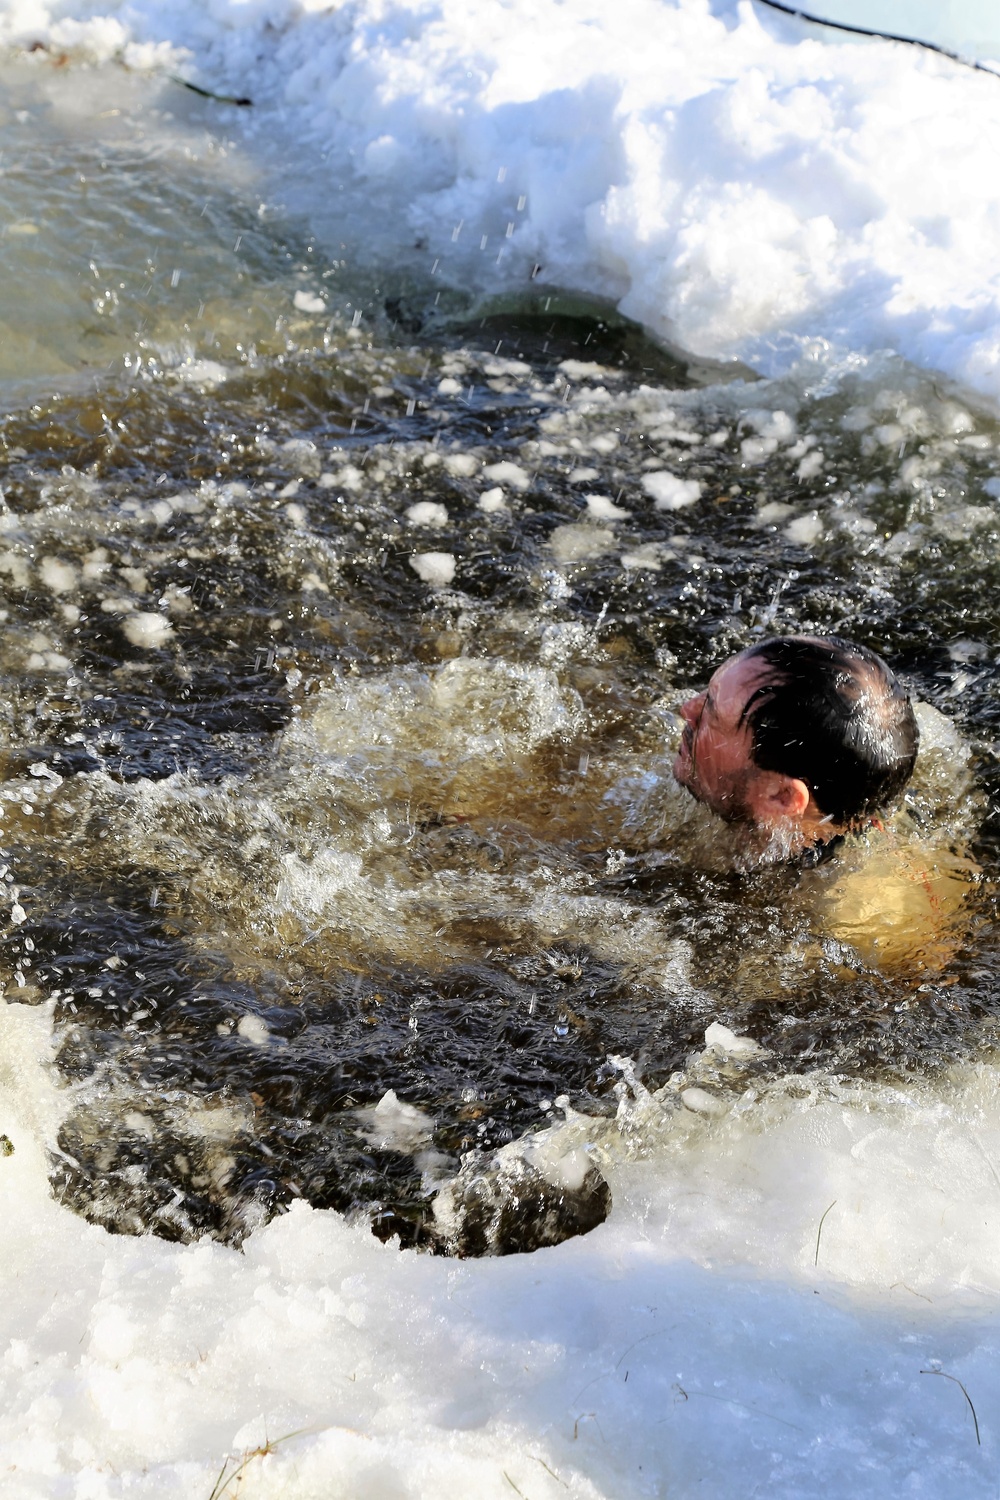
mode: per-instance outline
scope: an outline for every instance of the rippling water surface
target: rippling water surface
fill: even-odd
[[[40,67],[5,74],[0,375],[6,380],[0,525],[4,983],[19,1002],[52,1002],[66,1113],[51,1171],[56,1195],[116,1231],[239,1239],[294,1198],[369,1216],[377,1234],[457,1253],[520,1249],[592,1228],[608,1211],[608,1190],[588,1156],[543,1149],[567,1109],[601,1122],[638,1088],[672,1087],[697,1109],[768,1078],[824,1070],[905,1080],[996,1046],[996,828],[999,425],[961,393],[896,361],[816,361],[781,383],[686,365],[604,310],[532,284],[519,302],[472,307],[458,291],[334,255],[281,213],[226,131],[236,115],[165,85],[153,111],[125,76],[77,74],[71,97]],[[842,631],[888,655],[924,703],[922,765],[891,835],[907,858],[950,871],[944,914],[887,950],[865,940],[864,849],[810,879],[788,866],[740,872],[728,837],[671,782],[676,701],[727,656],[766,632]],[[715,1021],[758,1043],[713,1066],[690,1063]]]

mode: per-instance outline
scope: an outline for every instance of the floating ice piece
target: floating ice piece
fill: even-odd
[[[411,524],[419,526],[442,527],[448,524],[449,516],[446,507],[442,504],[430,501],[419,501],[410,506],[405,513],[407,518]]]
[[[761,438],[774,444],[792,442],[797,432],[795,419],[787,412],[781,409],[753,408],[745,412],[743,420],[755,430]],[[774,451],[773,447],[768,451]]]
[[[663,511],[676,511],[690,506],[701,497],[701,484],[694,480],[684,480],[665,470],[654,470],[645,475],[642,482],[644,490],[654,499],[655,509]]]
[[[302,312],[312,314],[321,314],[327,311],[327,304],[323,298],[300,288],[295,292],[293,302],[296,309]]]
[[[776,501],[768,501],[758,507],[756,518],[756,524],[763,526],[776,524],[794,514],[794,507],[784,502]]]
[[[229,378],[229,372],[226,367],[217,361],[203,359],[190,361],[172,370],[173,377],[184,384],[203,389],[208,389],[223,383]]]
[[[727,1108],[724,1102],[704,1089],[695,1086],[682,1090],[680,1097],[681,1101],[684,1106],[693,1112],[709,1116],[720,1116],[726,1113]]]
[[[621,380],[622,372],[607,368],[597,363],[570,359],[560,362],[559,369],[567,378],[578,381],[594,379],[607,380]]]
[[[79,581],[79,573],[74,565],[54,556],[45,556],[39,562],[39,576],[44,586],[56,594],[68,592],[74,589]]]
[[[706,1030],[705,1035],[706,1050],[722,1052],[730,1056],[751,1056],[760,1054],[763,1050],[752,1038],[736,1034],[729,1028],[718,1022],[712,1022]]]
[[[261,1017],[246,1013],[240,1020],[236,1029],[240,1036],[258,1046],[264,1046],[269,1042],[271,1033],[266,1023]]]
[[[148,589],[148,577],[142,569],[128,566],[118,569],[119,573],[125,583],[136,593],[145,593]]]
[[[783,535],[791,542],[805,546],[811,545],[821,537],[823,532],[823,524],[817,512],[811,511],[790,521],[784,529]]]
[[[309,439],[295,438],[282,443],[280,450],[289,466],[298,474],[305,477],[318,477],[322,467],[321,456],[315,443]]]
[[[137,648],[156,649],[167,643],[174,635],[172,624],[163,616],[154,612],[138,611],[129,615],[122,623],[122,631],[128,641]]]
[[[399,1099],[394,1090],[389,1089],[376,1105],[357,1110],[355,1115],[361,1123],[361,1133],[369,1143],[378,1148],[411,1153],[421,1149],[428,1141],[433,1133],[434,1123],[433,1117],[420,1109]]]
[[[456,477],[471,477],[480,469],[481,461],[476,455],[468,453],[447,454],[444,459],[444,466],[448,473]]]
[[[531,484],[531,479],[526,470],[519,465],[511,461],[502,461],[485,467],[483,472],[486,478],[492,481],[496,484],[507,485],[512,489],[523,492],[529,489]]]
[[[360,491],[364,485],[364,477],[360,469],[352,464],[344,464],[339,471],[336,481],[337,486],[354,493]]]
[[[508,508],[505,499],[505,493],[502,487],[497,486],[486,491],[479,497],[478,508],[486,513],[494,513]]]
[[[939,534],[950,540],[962,541],[968,538],[974,530],[988,526],[995,526],[997,518],[994,511],[989,507],[966,505],[937,513],[933,516],[932,523],[933,529]]]
[[[675,554],[669,549],[665,549],[655,543],[648,543],[623,553],[620,560],[623,567],[630,570],[660,570],[664,558],[672,558]]]
[[[628,517],[630,512],[614,503],[608,495],[592,494],[585,497],[587,506],[588,515],[595,520],[605,520],[612,521]]]
[[[422,580],[431,586],[445,587],[453,581],[456,570],[456,560],[453,554],[444,552],[432,551],[412,555],[409,560],[410,565]]]
[[[549,545],[559,562],[568,563],[594,559],[614,549],[616,542],[614,533],[608,529],[586,524],[569,524],[555,528],[549,538]]]

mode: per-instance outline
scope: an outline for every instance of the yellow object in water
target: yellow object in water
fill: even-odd
[[[806,873],[805,890],[814,892],[822,934],[854,949],[863,960],[884,970],[902,967],[939,970],[955,955],[964,930],[964,910],[967,898],[980,873],[976,862],[948,847],[905,842],[892,832],[874,831],[849,843],[838,860]]]

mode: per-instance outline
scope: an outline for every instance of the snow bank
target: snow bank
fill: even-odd
[[[460,1262],[401,1252],[339,1216],[297,1204],[234,1251],[207,1241],[191,1247],[106,1235],[50,1199],[42,1147],[63,1107],[46,1068],[49,1015],[11,1004],[0,1009],[0,1124],[14,1150],[0,1158],[0,1242],[5,1288],[0,1386],[0,1457],[5,1498],[47,1500],[53,1495],[207,1500],[224,1460],[245,1465],[240,1495],[315,1500],[342,1493],[371,1500],[532,1497],[767,1493],[779,1497],[994,1496],[1000,1409],[1000,1331],[995,1312],[1000,1116],[996,1067],[967,1070],[920,1099],[867,1085],[777,1083],[755,1100],[691,1085],[667,1099],[625,1089],[619,1123],[599,1145],[616,1200],[610,1220],[590,1235],[526,1257]],[[561,1128],[569,1150],[598,1127],[578,1117]],[[726,1034],[714,1027],[712,1056],[726,1051]],[[633,1133],[646,1141],[639,1156],[628,1150]]]
[[[0,8],[0,41],[180,71],[226,94],[251,95],[257,105],[251,129],[296,158],[301,194],[333,243],[355,235],[384,258],[486,293],[528,287],[537,280],[609,295],[647,327],[699,354],[745,360],[772,374],[824,341],[840,351],[888,347],[995,396],[1000,393],[1000,273],[995,252],[1000,226],[1000,81],[911,47],[847,39],[736,0],[511,0],[502,6],[479,0],[349,0],[332,6],[315,0],[169,0],[6,0]],[[954,18],[959,29],[991,38],[991,7],[983,4]]]

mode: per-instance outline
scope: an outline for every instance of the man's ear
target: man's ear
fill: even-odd
[[[759,772],[754,782],[751,807],[755,822],[768,824],[801,818],[808,809],[811,799],[809,788],[803,780],[775,772]]]

